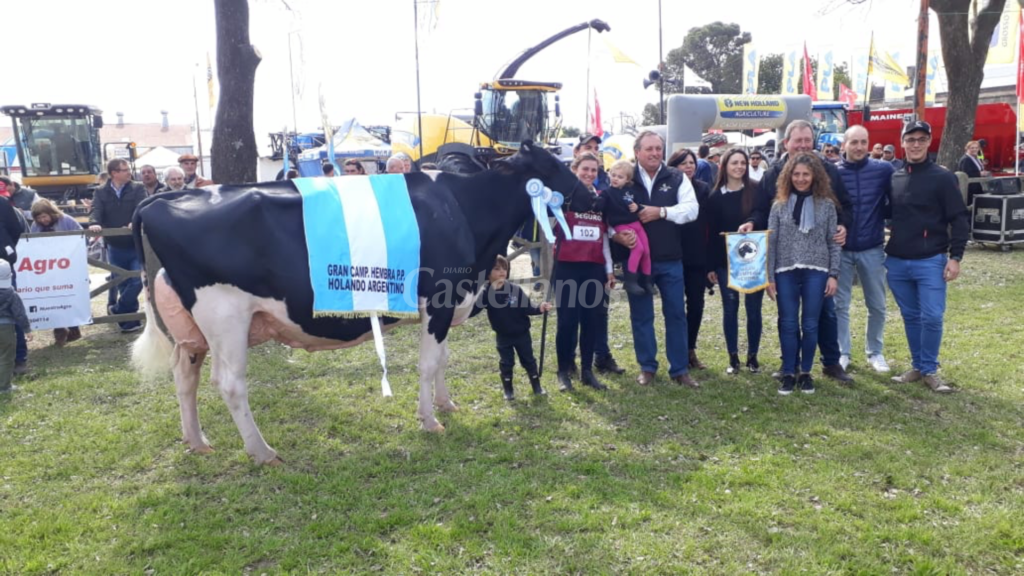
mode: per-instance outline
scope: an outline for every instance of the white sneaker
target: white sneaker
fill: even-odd
[[[890,368],[882,354],[875,355],[869,356],[868,361],[872,368],[877,372],[882,373],[886,373],[890,372]]]
[[[850,355],[841,355],[839,362],[840,365],[845,372],[847,370],[850,364]]]

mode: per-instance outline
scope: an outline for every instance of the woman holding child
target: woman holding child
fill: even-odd
[[[578,343],[580,351],[580,380],[584,385],[600,390],[608,388],[593,374],[593,366],[596,329],[605,290],[613,286],[612,262],[607,235],[607,228],[601,213],[596,211],[580,213],[566,211],[565,216],[572,237],[566,238],[560,226],[556,230],[554,288],[557,310],[556,350],[558,365],[557,377],[561,391],[571,391],[574,387],[572,381],[575,351]],[[582,153],[573,160],[571,168],[583,185],[593,194],[600,194],[593,186],[599,171],[599,159],[591,153]]]

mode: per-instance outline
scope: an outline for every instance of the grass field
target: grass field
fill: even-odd
[[[249,374],[251,404],[262,432],[287,463],[276,469],[252,465],[218,392],[203,383],[199,414],[216,452],[205,456],[185,454],[172,383],[143,384],[127,366],[129,338],[106,326],[88,327],[86,339],[57,350],[42,333],[31,346],[34,372],[13,395],[0,396],[0,572],[12,574],[512,573],[533,574],[1024,574],[1024,337],[1024,254],[969,249],[962,277],[951,287],[943,353],[943,374],[961,389],[956,395],[936,396],[918,385],[898,385],[868,371],[862,355],[855,357],[856,386],[845,389],[820,380],[815,396],[778,397],[769,375],[727,377],[719,296],[710,299],[698,349],[711,369],[697,374],[704,386],[697,392],[670,385],[663,373],[655,387],[637,388],[626,304],[620,300],[612,310],[612,346],[629,373],[607,379],[611,391],[558,394],[550,371],[544,376],[550,397],[532,399],[523,371],[517,370],[517,402],[502,401],[491,332],[482,316],[453,331],[449,383],[461,411],[444,417],[445,435],[422,434],[416,419],[416,330],[408,326],[386,336],[394,399],[380,397],[380,372],[372,346],[313,355],[271,344],[252,350]],[[886,350],[895,371],[908,368],[908,354],[897,309],[890,299]],[[774,305],[766,300],[763,363],[770,368],[778,354]],[[863,347],[864,308],[855,291],[855,353]]]

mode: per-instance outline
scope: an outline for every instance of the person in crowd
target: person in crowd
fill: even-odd
[[[988,141],[984,138],[980,138],[978,141],[979,147],[979,151],[976,156],[981,162],[983,166],[987,172],[988,161],[985,153],[987,149]]]
[[[33,233],[63,231],[77,231],[82,229],[81,225],[73,218],[65,214],[48,199],[39,199],[31,208],[32,225],[29,232]],[[81,332],[78,326],[63,328],[55,328],[53,332],[55,344],[59,347],[81,338]]]
[[[952,388],[938,376],[938,370],[946,300],[947,284],[957,279],[969,234],[969,217],[955,175],[928,158],[928,150],[932,138],[930,125],[922,120],[908,123],[902,132],[902,143],[908,165],[892,178],[892,231],[885,248],[888,285],[901,312],[912,360],[912,368],[893,380],[902,383],[922,381],[931,390],[938,393],[952,392]]]
[[[95,192],[93,203],[89,218],[89,231],[99,232],[106,228],[130,227],[135,208],[147,197],[142,185],[131,181],[131,175],[128,162],[120,158],[116,158],[108,162],[107,171],[112,175],[107,185]],[[109,236],[104,239],[107,244],[109,262],[113,265],[131,271],[140,270],[140,262],[131,236]],[[127,279],[118,286],[118,302],[108,311],[112,314],[134,314],[139,310],[138,299],[141,289],[141,282],[139,278],[132,277]],[[137,332],[141,327],[140,321],[119,322],[119,327],[123,333]]]
[[[156,169],[151,165],[143,165],[140,170],[140,172],[142,179],[142,184],[148,197],[162,191],[164,187],[158,179]]]
[[[333,164],[329,162],[322,163],[322,172],[325,177],[335,177],[335,169]]]
[[[365,170],[363,166],[358,160],[354,159],[349,159],[344,162],[343,167],[344,175],[364,175],[366,174]]]
[[[965,153],[960,159],[957,168],[958,171],[963,172],[970,178],[979,178],[989,176],[992,174],[985,170],[982,161],[978,158],[981,150],[979,141],[971,140],[965,146]],[[975,195],[983,193],[982,183],[970,183],[968,186],[968,194],[967,205],[972,205]]]
[[[17,246],[22,234],[27,231],[26,220],[23,213],[14,207],[12,203],[0,200],[0,258],[12,267],[11,279],[13,288],[17,289],[16,274],[12,271],[17,261]],[[28,362],[28,351],[26,333],[19,325],[15,327],[15,357],[13,373],[17,375],[24,374],[29,371]],[[0,198],[9,197],[9,191],[13,188],[8,177],[0,175]]]
[[[886,304],[884,262],[885,215],[888,210],[892,176],[894,172],[892,164],[884,160],[874,160],[868,157],[869,133],[865,127],[857,125],[849,128],[845,133],[846,151],[845,159],[839,164],[839,173],[852,201],[852,217],[841,255],[841,268],[835,300],[841,365],[845,370],[850,365],[852,351],[850,321],[850,308],[855,275],[859,279],[868,313],[865,348],[868,363],[876,372],[887,373],[890,369],[884,356],[884,333],[886,314]]]
[[[709,150],[709,152],[707,160],[715,165],[715,182],[717,182],[718,177],[718,173],[720,170],[720,162],[723,151],[723,148],[719,147],[714,147]]]
[[[883,148],[882,160],[891,164],[894,170],[899,170],[904,166],[904,162],[895,156],[896,152],[895,147],[891,144],[886,144]]]
[[[295,179],[299,177],[298,171],[294,169],[289,169],[285,175],[285,179],[290,180],[291,180]]]
[[[392,156],[387,160],[386,167],[386,173],[391,174],[402,174],[406,172],[404,163],[402,159],[396,156]]]
[[[761,180],[766,170],[766,163],[761,151],[755,149],[749,156],[750,160],[749,175],[750,180],[756,183]]]
[[[822,162],[814,153],[796,153],[786,164],[779,178],[777,195],[769,216],[769,277],[768,296],[778,303],[781,347],[783,355],[782,378],[777,392],[782,395],[791,394],[795,388],[806,394],[814,393],[815,389],[811,373],[818,336],[818,325],[825,298],[833,296],[837,289],[842,247],[835,241],[838,202],[833,194]],[[802,352],[798,367],[797,348]]]
[[[498,255],[489,277],[489,284],[485,293],[478,304],[486,309],[489,322],[496,335],[496,345],[499,356],[499,370],[505,400],[514,401],[513,370],[517,353],[520,363],[528,375],[534,394],[542,395],[546,394],[541,384],[537,362],[534,355],[529,316],[538,315],[551,310],[551,303],[542,302],[539,307],[532,304],[527,295],[518,285],[508,281],[510,267],[509,262],[504,256]]]
[[[759,185],[759,198],[754,212],[740,231],[746,232],[766,226],[772,203],[777,195],[777,190],[781,173],[789,159],[801,153],[813,153],[813,127],[808,120],[795,120],[787,126],[783,142],[787,151],[766,173]],[[852,383],[853,379],[840,364],[840,350],[838,340],[838,327],[833,298],[827,297],[824,303],[818,325],[819,346],[824,375],[842,383]],[[851,221],[853,208],[850,197],[836,166],[829,162],[824,162],[824,167],[829,187],[839,203],[837,232],[834,241],[841,246],[845,243],[847,231]],[[774,375],[781,377],[781,371]]]
[[[179,167],[171,166],[164,170],[164,179],[165,187],[157,192],[173,191],[177,191],[185,189],[185,175],[183,170]]]
[[[877,143],[872,146],[870,157],[876,160],[881,160],[884,154],[884,148],[881,143]]]
[[[106,185],[110,178],[109,173],[105,172],[101,172],[101,173],[97,175],[94,185],[96,188],[100,188]]]
[[[701,207],[702,218],[707,222],[707,234],[710,243],[708,280],[719,285],[723,307],[723,329],[729,357],[728,374],[738,374],[741,369],[738,338],[738,320],[740,293],[728,287],[727,255],[725,241],[720,234],[737,231],[752,215],[758,195],[757,185],[750,176],[746,154],[742,149],[735,148],[726,152],[723,162],[724,167],[718,184],[707,200]],[[762,320],[762,307],[764,290],[744,295],[744,303],[746,314],[747,348],[746,367],[753,373],[760,372],[758,353],[763,329]]]
[[[681,226],[684,281],[685,310],[687,322],[688,365],[691,370],[695,369],[702,370],[706,368],[697,355],[696,349],[703,316],[705,301],[705,289],[709,286],[707,278],[707,248],[708,244],[707,224],[703,217],[703,207],[711,192],[711,188],[695,177],[697,158],[692,150],[684,148],[679,150],[670,157],[667,166],[677,169],[690,179],[699,207],[698,218]]]
[[[624,266],[624,288],[629,295],[642,295],[653,289],[650,285],[651,265],[648,239],[637,214],[641,207],[632,196],[632,179],[634,171],[634,165],[629,160],[620,160],[611,166],[610,175],[611,187],[605,191],[606,199],[603,212],[606,223],[618,231],[629,230],[636,234],[637,242],[631,250]]]
[[[191,189],[210,185],[214,183],[212,180],[205,179],[197,173],[198,161],[198,157],[192,154],[185,154],[180,156],[178,160],[180,168],[184,171],[185,177],[185,188]]]
[[[664,140],[655,132],[649,130],[640,133],[634,143],[634,151],[638,166],[634,176],[633,196],[644,208],[639,211],[639,217],[649,238],[652,264],[652,279],[661,295],[662,311],[665,321],[666,355],[669,362],[669,375],[675,383],[693,388],[699,387],[699,383],[689,374],[688,351],[688,333],[684,299],[685,292],[682,245],[682,225],[697,220],[699,205],[692,185],[687,177],[664,163]],[[628,295],[635,353],[641,371],[637,378],[638,385],[652,384],[658,369],[657,353],[658,348],[654,327],[654,312],[653,295],[646,294],[642,296]],[[637,241],[636,235],[627,230],[613,236],[616,242],[631,249]]]
[[[700,180],[710,188],[714,185],[717,180],[717,175],[718,165],[708,160],[710,153],[710,148],[707,144],[702,144],[698,147],[697,156],[698,156],[697,165],[693,179]]]
[[[5,260],[0,260],[0,393],[10,393],[18,388],[12,384],[13,377],[16,373],[15,368],[17,350],[16,337],[16,330],[19,329],[26,333],[32,330],[23,304],[12,283],[13,274],[11,264]]]
[[[403,173],[409,173],[414,171],[414,164],[411,157],[407,154],[403,152],[400,152],[394,155],[401,160],[403,164]]]
[[[573,148],[574,158],[582,153],[591,153],[601,161],[602,156],[600,150],[601,138],[592,134],[587,133],[580,136],[578,144]],[[602,163],[599,167],[599,172],[594,184],[595,188],[600,191],[604,191],[610,187],[610,181],[609,174],[606,172]]]
[[[833,164],[838,164],[841,159],[840,153],[839,146],[832,144],[826,144],[823,148],[823,152],[825,160]]]
[[[593,374],[594,349],[604,296],[602,292],[613,287],[612,261],[606,226],[600,213],[592,211],[581,213],[566,211],[565,217],[572,234],[571,238],[566,238],[560,226],[556,230],[554,289],[557,309],[556,352],[558,363],[557,378],[562,391],[573,391],[572,375],[575,352],[578,342],[580,354],[580,382],[599,391],[608,388]],[[572,170],[591,195],[600,195],[594,186],[598,173],[599,161],[595,155],[583,152],[572,161]]]
[[[10,197],[11,202],[16,208],[24,213],[29,218],[33,204],[41,198],[35,190],[21,185],[19,182],[12,180],[10,186],[12,190]]]

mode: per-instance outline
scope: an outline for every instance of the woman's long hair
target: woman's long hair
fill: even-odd
[[[808,167],[812,174],[812,196],[817,199],[825,199],[830,201],[838,208],[839,204],[831,188],[831,182],[822,162],[814,153],[801,153],[789,159],[780,174],[777,183],[777,194],[774,201],[786,204],[793,189],[792,182],[792,175],[797,165],[802,165]]]
[[[733,156],[742,155],[746,162],[746,168],[743,173],[742,178],[743,186],[742,190],[741,207],[743,218],[749,217],[753,209],[757,188],[753,182],[749,179],[749,156],[745,150],[741,148],[731,148],[725,152],[721,159],[718,174],[718,178],[712,193],[716,192],[720,192],[723,187],[727,187],[728,181],[727,166]]]

